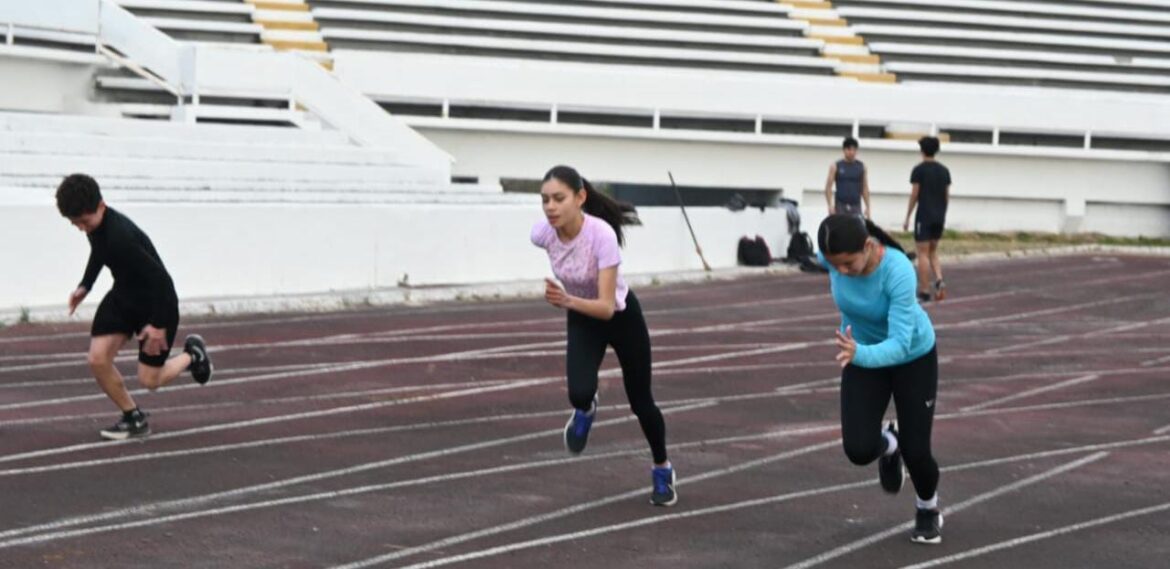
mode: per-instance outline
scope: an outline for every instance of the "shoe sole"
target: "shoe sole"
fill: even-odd
[[[99,433],[101,438],[112,441],[116,441],[127,440],[131,438],[139,438],[149,436],[151,432],[148,427],[144,432],[136,434],[108,431],[102,431]]]
[[[942,539],[941,533],[933,538],[925,538],[911,535],[911,542],[914,543],[928,545],[934,545],[941,544]],[[940,513],[939,520],[939,530],[941,531],[944,525],[944,520],[942,515]]]

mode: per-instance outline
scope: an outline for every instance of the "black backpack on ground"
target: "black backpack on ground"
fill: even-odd
[[[804,232],[799,232],[791,235],[787,252],[786,261],[795,263],[814,255],[813,244],[809,235]]]
[[[805,272],[828,273],[827,269],[821,265],[815,254],[810,236],[804,232],[797,232],[791,236],[788,249],[787,256],[784,260],[785,263],[799,265],[801,271]]]
[[[772,259],[770,250],[766,242],[763,237],[757,235],[754,239],[746,236],[742,237],[738,246],[737,257],[739,264],[749,266],[766,266],[770,265]]]

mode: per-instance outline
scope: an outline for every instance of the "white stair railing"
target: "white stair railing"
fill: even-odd
[[[61,31],[76,34],[92,34],[96,51],[158,84],[177,98],[176,118],[184,120],[197,116],[201,97],[219,95],[289,100],[289,111],[307,110],[323,122],[344,133],[357,145],[386,148],[398,156],[402,165],[416,167],[421,175],[415,178],[424,183],[444,184],[449,183],[451,156],[387,112],[359,91],[344,83],[312,61],[294,54],[243,50],[178,42],[111,0],[0,0],[0,27],[18,27]]]

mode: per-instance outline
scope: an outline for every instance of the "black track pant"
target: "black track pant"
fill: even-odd
[[[574,311],[568,311],[568,343],[566,367],[570,402],[576,409],[589,410],[598,387],[598,372],[608,346],[612,346],[621,366],[626,394],[632,411],[637,417],[652,451],[654,461],[661,464],[667,461],[664,420],[651,394],[651,350],[649,334],[638,300],[632,291],[627,295],[625,311],[616,312],[610,321],[599,320]]]
[[[891,397],[895,403],[899,427],[898,444],[918,497],[927,501],[935,495],[939,479],[939,470],[931,451],[931,435],[938,381],[937,347],[921,357],[905,364],[883,368],[866,369],[849,364],[843,371],[841,390],[842,433],[845,453],[854,464],[865,465],[877,460],[887,448],[882,432],[882,419]]]

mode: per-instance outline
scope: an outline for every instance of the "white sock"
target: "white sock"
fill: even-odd
[[[936,510],[938,506],[938,496],[937,491],[932,498],[928,500],[923,500],[916,496],[916,504],[918,509],[927,510]]]
[[[888,430],[884,430],[882,433],[887,442],[888,446],[886,450],[883,452],[883,456],[890,456],[897,450],[898,446],[898,441],[896,437],[890,432]]]

